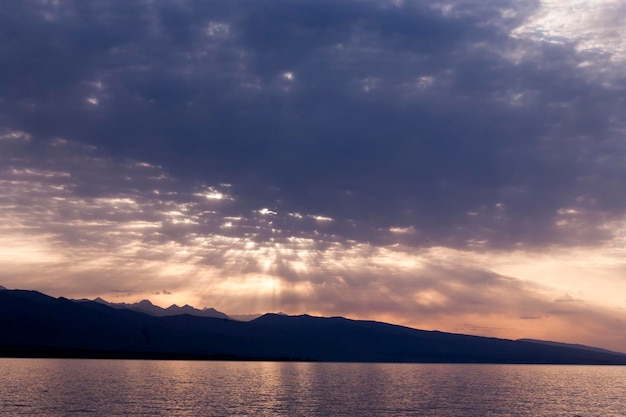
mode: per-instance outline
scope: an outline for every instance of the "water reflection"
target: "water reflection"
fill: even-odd
[[[238,415],[271,416],[404,416],[412,415],[440,417],[473,416],[626,416],[623,405],[626,394],[626,367],[486,365],[351,364],[306,363],[155,361],[0,359],[0,415],[62,415],[215,416]]]

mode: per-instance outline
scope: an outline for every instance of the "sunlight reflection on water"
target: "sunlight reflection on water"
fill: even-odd
[[[478,416],[564,416],[626,416],[626,367],[507,365],[373,364],[159,361],[36,359],[0,359],[0,415],[60,415],[155,416],[400,416],[465,417]]]

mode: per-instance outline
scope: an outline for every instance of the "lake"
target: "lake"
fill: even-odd
[[[429,416],[437,417],[537,416],[626,416],[626,367],[592,366],[413,364],[300,363],[290,362],[232,362],[53,359],[0,359],[0,415],[62,416],[69,415],[142,416]]]

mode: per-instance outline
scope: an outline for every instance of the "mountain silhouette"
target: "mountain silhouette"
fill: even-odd
[[[267,314],[249,322],[241,322],[223,318],[201,317],[186,314],[158,317],[127,309],[119,309],[93,301],[75,302],[62,297],[54,298],[35,291],[8,290],[0,292],[0,356],[45,357],[87,357],[216,359],[299,360],[361,362],[504,363],[599,364],[615,364],[626,365],[626,355],[532,342],[510,340],[419,330],[401,326],[371,321],[352,320],[340,317],[325,318],[306,315],[294,316]]]
[[[541,340],[525,338],[523,339],[517,339],[520,341],[535,343],[553,346],[558,346],[571,348],[585,350],[601,352],[622,355],[626,355],[626,353],[622,353],[609,350],[601,348],[584,345],[550,341]]]
[[[212,308],[198,309],[188,305],[180,307],[174,304],[166,308],[165,309],[153,304],[148,300],[143,300],[139,302],[131,304],[123,303],[113,303],[106,301],[99,297],[92,301],[118,309],[127,309],[144,313],[154,316],[161,317],[185,314],[202,317],[211,317],[216,318],[229,319],[229,316]],[[79,300],[77,301],[86,302],[90,300]]]

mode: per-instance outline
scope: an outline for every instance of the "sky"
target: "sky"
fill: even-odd
[[[73,298],[102,298],[116,303],[149,299],[162,306],[190,304],[236,314],[278,311],[385,321],[419,328],[515,339],[527,337],[594,345],[626,352],[626,18],[626,5],[620,0],[210,0],[6,0],[0,8],[0,285]]]

